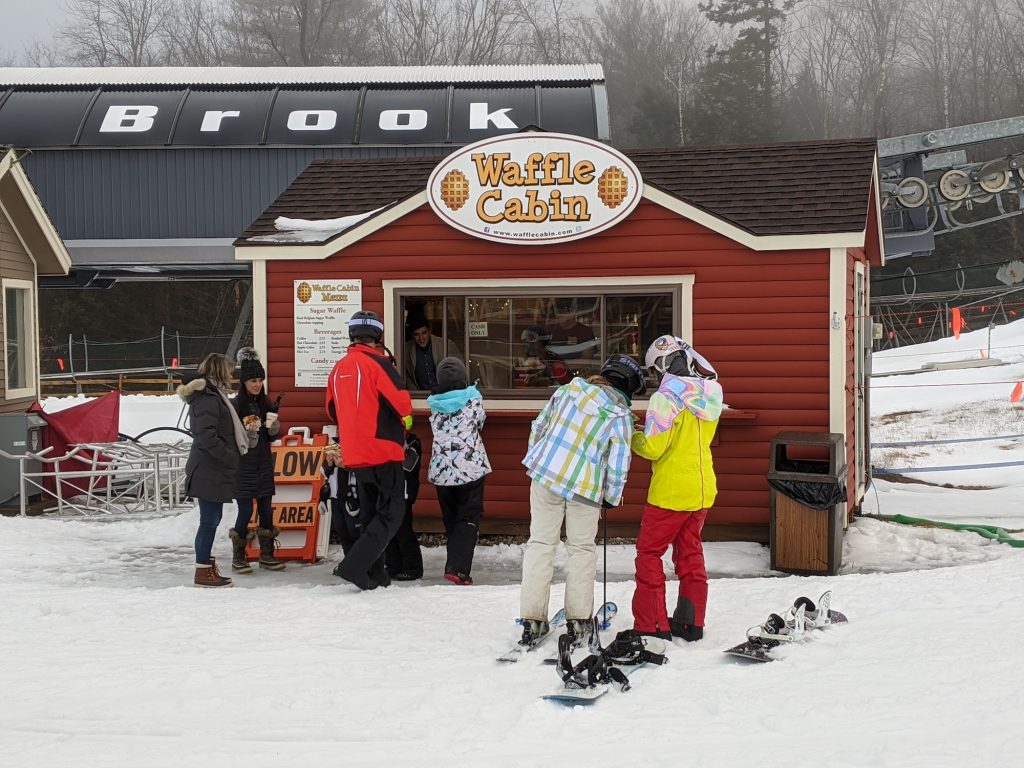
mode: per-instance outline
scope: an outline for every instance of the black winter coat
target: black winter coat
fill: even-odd
[[[264,424],[258,431],[259,439],[255,447],[251,443],[248,453],[242,457],[236,481],[234,498],[239,499],[254,499],[275,495],[274,467],[271,444],[280,431],[280,422],[275,422],[271,433]],[[239,400],[236,395],[232,401],[241,421],[248,415],[258,415],[261,422],[265,422],[268,409],[254,402],[249,408],[254,409],[243,413]]]
[[[189,405],[189,428],[194,438],[186,465],[186,495],[206,501],[227,503],[233,500],[236,476],[241,458],[236,442],[233,423],[229,407],[215,387],[207,384],[204,378],[196,378],[177,387],[178,396]]]

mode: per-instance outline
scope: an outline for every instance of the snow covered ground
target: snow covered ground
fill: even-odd
[[[710,543],[705,547],[712,581],[707,633],[703,643],[670,646],[668,666],[638,670],[632,692],[611,692],[591,708],[569,708],[539,700],[558,680],[537,658],[507,667],[493,661],[516,640],[520,547],[480,547],[474,568],[476,587],[458,588],[440,581],[444,552],[426,549],[427,580],[363,594],[331,576],[335,553],[324,563],[236,577],[237,589],[217,591],[190,588],[194,512],[149,519],[0,518],[0,640],[6,652],[0,667],[0,766],[256,766],[308,765],[461,767],[578,765],[793,766],[1013,766],[1024,728],[1016,708],[1024,657],[1024,551],[967,532],[902,526],[864,517],[846,535],[841,576],[787,577],[769,571],[767,549],[750,543]],[[1004,366],[875,378],[872,393],[875,441],[891,442],[1023,434],[1024,410],[1008,401],[1013,382],[1024,378],[1024,322],[994,330],[992,353]],[[1024,467],[902,473],[918,483],[876,481],[865,511],[1024,529]],[[720,651],[744,638],[745,629],[805,594],[815,600],[826,587],[851,620],[783,653],[780,662],[756,667],[732,661]],[[1024,461],[1022,438],[1007,440],[876,449],[874,463],[891,469]],[[875,371],[906,370],[925,362],[975,358],[986,342],[967,334],[951,340],[875,355]],[[125,397],[120,430],[130,434],[175,422],[181,405],[172,398]],[[612,630],[630,627],[632,547],[609,548],[607,594],[621,608]],[[231,555],[223,530],[214,551],[225,562]],[[48,411],[75,403],[67,399],[47,402]],[[558,606],[563,589],[556,583],[551,601]]]

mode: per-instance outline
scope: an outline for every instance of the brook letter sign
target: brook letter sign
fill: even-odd
[[[428,183],[428,200],[439,217],[451,226],[481,239],[521,244],[540,244],[580,239],[606,230],[624,219],[638,203],[642,189],[640,173],[628,158],[604,144],[577,136],[552,133],[525,133],[477,141],[446,158],[433,172]]]

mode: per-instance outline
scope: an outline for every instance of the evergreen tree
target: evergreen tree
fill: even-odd
[[[799,0],[711,0],[698,6],[708,19],[717,24],[739,28],[734,43],[727,48],[712,48],[711,58],[702,79],[696,126],[696,132],[701,143],[734,143],[768,141],[778,138],[781,128],[781,82],[776,64],[781,46],[781,28],[787,14]]]

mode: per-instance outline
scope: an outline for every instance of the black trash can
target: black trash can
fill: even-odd
[[[771,456],[767,478],[771,489],[770,532],[770,568],[783,572],[810,575],[835,575],[841,566],[846,494],[845,442],[843,435],[834,433],[781,432],[771,441]]]

